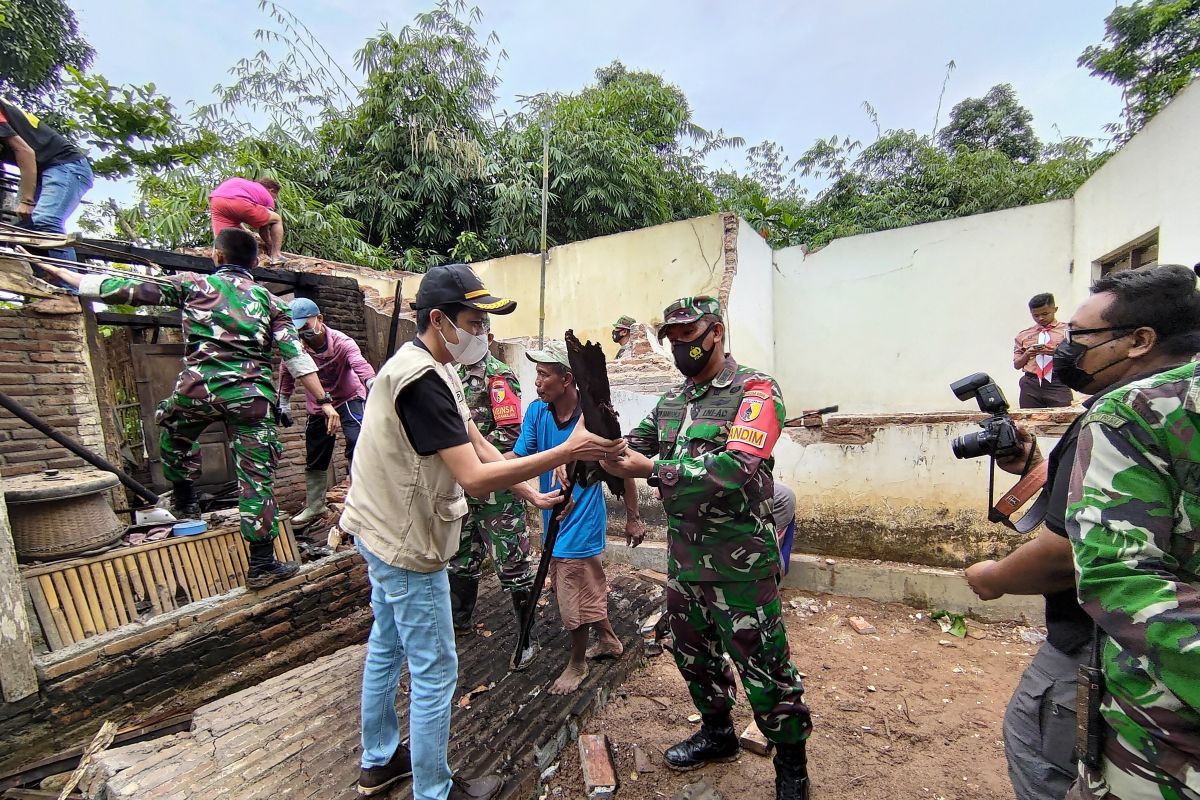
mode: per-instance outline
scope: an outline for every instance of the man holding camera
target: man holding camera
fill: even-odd
[[[1075,570],[1067,527],[1068,493],[1084,416],[1072,423],[1049,455],[1045,492],[1049,492],[1043,530],[1000,561],[982,561],[965,570],[969,585],[982,600],[994,600],[1006,594],[1045,594],[1047,638],[1026,670],[1005,712],[1004,739],[1010,777],[1018,800],[1064,797],[1076,776],[1075,744],[1077,669],[1089,659],[1093,628],[1092,618],[1080,607],[1075,589]],[[1123,355],[1120,344],[1129,329],[1105,321],[1101,313],[1110,301],[1095,293],[1076,311],[1062,344],[1053,352],[1054,372],[1068,389],[1095,393],[1083,405],[1090,408],[1101,395],[1165,367],[1160,354],[1135,353],[1127,346]],[[1029,473],[1042,459],[1035,439],[1028,431],[1018,427],[1019,447],[1006,454],[997,454],[996,465],[1013,474]],[[1168,303],[1171,290],[1165,285],[1147,287],[1145,303]],[[1117,279],[1116,275],[1096,283],[1093,293],[1106,283]]]
[[[1013,364],[1015,369],[1023,371],[1019,386],[1019,407],[1026,408],[1061,407],[1071,406],[1073,400],[1071,389],[1056,377],[1052,354],[1066,337],[1066,324],[1056,320],[1057,309],[1053,295],[1048,293],[1040,293],[1029,300],[1029,310],[1035,324],[1017,334],[1014,344]]]
[[[1080,603],[1097,624],[1101,639],[1093,685],[1104,686],[1097,703],[1103,742],[1090,738],[1078,781],[1068,796],[1074,800],[1200,800],[1200,526],[1200,376],[1195,358],[1200,348],[1200,296],[1192,269],[1170,265],[1121,272],[1099,279],[1072,320],[1074,360],[1081,390],[1091,391],[1115,372],[1119,388],[1101,397],[1084,419],[1071,484],[1068,528],[1074,550]]]

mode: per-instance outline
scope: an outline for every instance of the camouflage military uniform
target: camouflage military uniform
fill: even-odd
[[[629,333],[635,321],[632,317],[623,314],[613,325],[614,339],[617,333],[623,331]],[[631,354],[632,350],[632,339],[630,336],[624,344],[620,344],[614,360],[619,360],[625,358]]]
[[[171,482],[194,481],[200,474],[199,436],[211,423],[225,419],[231,426],[239,492],[241,535],[251,543],[269,541],[278,534],[273,485],[274,469],[281,450],[272,411],[277,400],[271,357],[273,347],[277,347],[291,373],[297,377],[316,372],[315,362],[304,352],[293,327],[288,306],[254,281],[248,270],[226,266],[213,275],[183,274],[163,279],[166,285],[129,278],[86,276],[80,287],[81,294],[112,304],[177,307],[183,309],[185,344],[184,366],[171,396],[160,404],[155,419],[162,428],[160,440],[164,477]]]
[[[1097,771],[1081,766],[1081,778],[1068,796],[1120,800],[1200,798],[1200,421],[1198,364],[1190,363],[1122,387],[1097,402],[1085,420],[1072,481],[1069,531],[1074,548],[1080,602],[1104,634],[1102,657],[1106,689],[1101,711],[1106,724],[1103,763]]]
[[[502,587],[507,591],[529,589],[532,585],[530,542],[526,526],[525,507],[509,490],[494,492],[486,501],[468,496],[468,516],[462,527],[459,550],[448,566],[450,573],[477,581],[481,578],[483,562],[489,551]],[[502,453],[511,451],[520,434],[521,420],[519,401],[520,386],[510,366],[488,354],[483,361],[471,367],[459,366],[459,374],[474,422],[484,437]]]
[[[802,699],[803,687],[791,660],[775,578],[781,568],[771,509],[774,488],[771,451],[784,421],[784,405],[777,383],[767,374],[741,366],[726,355],[723,370],[709,383],[698,385],[691,380],[660,398],[655,410],[626,437],[632,449],[657,460],[650,482],[657,483],[669,521],[668,610],[677,664],[698,710],[706,716],[728,714],[735,702],[736,679],[721,654],[729,653],[741,676],[759,728],[769,740],[783,744],[802,743],[812,730],[809,712]]]

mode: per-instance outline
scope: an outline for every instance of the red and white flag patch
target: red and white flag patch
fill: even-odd
[[[494,421],[498,425],[505,425],[519,423],[521,415],[520,404],[520,399],[505,376],[497,375],[490,378],[489,391]]]
[[[758,379],[747,382],[741,402],[728,435],[726,450],[745,452],[764,459],[769,458],[780,435],[780,428],[771,381]]]

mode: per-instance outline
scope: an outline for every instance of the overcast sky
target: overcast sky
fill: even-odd
[[[669,0],[482,0],[479,32],[495,31],[509,58],[501,64],[501,106],[512,107],[515,97],[545,91],[575,91],[591,81],[595,69],[618,58],[631,68],[657,72],[684,90],[699,125],[744,137],[749,145],[770,138],[796,157],[818,137],[847,134],[870,140],[874,130],[861,105],[867,100],[875,107],[883,127],[931,131],[947,62],[955,60],[941,115],[943,124],[952,105],[967,96],[980,96],[996,83],[1009,82],[1033,115],[1038,134],[1046,141],[1064,135],[1103,136],[1102,125],[1118,119],[1120,92],[1075,65],[1085,46],[1100,42],[1112,0],[926,0],[882,0],[737,3]],[[94,68],[115,83],[153,82],[181,108],[210,99],[213,85],[228,81],[229,66],[260,48],[253,31],[269,22],[254,0],[71,0],[84,34],[97,51]],[[408,0],[283,0],[312,30],[347,71],[352,71],[354,50],[384,24],[396,31],[429,5]],[[101,183],[92,196],[128,198],[128,189]],[[741,167],[736,152],[720,158]]]

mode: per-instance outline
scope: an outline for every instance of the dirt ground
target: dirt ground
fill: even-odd
[[[1035,639],[1038,629],[1027,631],[1016,625],[969,623],[968,637],[958,638],[944,632],[927,614],[904,605],[784,590],[785,617],[795,665],[805,675],[806,701],[813,712],[814,728],[808,749],[814,800],[926,798],[933,800],[1011,798],[1001,738],[1002,717],[1007,701],[1037,645],[1024,641],[1022,634]],[[770,759],[743,750],[738,761],[676,774],[662,763],[663,750],[694,732],[696,724],[687,722],[694,709],[669,652],[662,654],[633,676],[583,732],[606,734],[613,746],[621,784],[616,796],[628,800],[671,798],[684,786],[702,778],[727,800],[774,797],[774,770]],[[584,798],[577,746],[564,749],[555,774],[546,780],[546,798]],[[636,744],[649,755],[655,771],[636,774],[632,747]],[[741,693],[734,719],[739,732],[754,721]],[[859,614],[876,626],[876,634],[860,635],[845,620]]]

